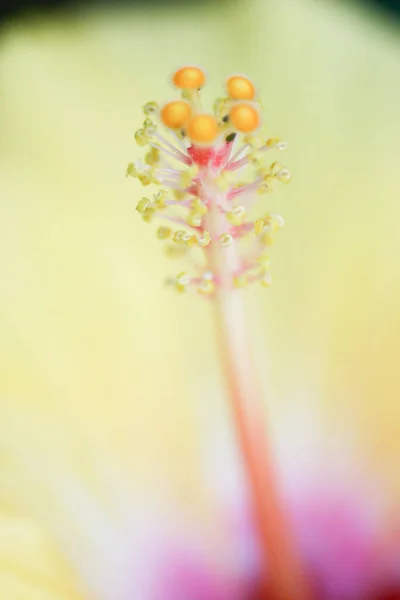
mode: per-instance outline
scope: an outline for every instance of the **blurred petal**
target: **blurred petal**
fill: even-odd
[[[83,597],[78,593],[74,574],[69,571],[58,552],[48,540],[41,529],[28,520],[15,517],[2,515],[0,519],[0,588],[4,597],[8,600],[16,600],[24,598],[32,598],[32,600],[78,600]]]

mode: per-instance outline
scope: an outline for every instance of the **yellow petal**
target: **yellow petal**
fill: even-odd
[[[78,594],[75,578],[55,547],[50,542],[39,527],[27,519],[12,516],[0,515],[0,590],[6,600],[22,600],[26,599],[41,600],[78,600],[84,597]]]

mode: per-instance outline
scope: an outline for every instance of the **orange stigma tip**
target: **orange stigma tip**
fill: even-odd
[[[214,116],[206,114],[197,114],[189,121],[186,133],[193,143],[206,144],[212,143],[219,134],[217,119]]]
[[[167,127],[171,129],[176,129],[180,128],[188,121],[191,116],[192,112],[192,108],[190,104],[182,99],[177,101],[172,101],[164,105],[162,109],[160,114],[163,124]]]
[[[243,133],[250,133],[256,130],[260,124],[260,115],[258,109],[251,103],[242,102],[233,105],[230,111],[230,120],[235,129]]]
[[[175,87],[181,89],[197,89],[203,87],[205,83],[206,79],[205,74],[201,68],[194,66],[185,66],[175,71],[172,77],[172,82]]]
[[[238,75],[229,77],[226,83],[226,87],[228,95],[231,99],[238,100],[253,100],[255,95],[255,88],[252,82],[249,78],[243,76]]]

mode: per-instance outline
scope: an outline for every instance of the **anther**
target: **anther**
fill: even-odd
[[[291,179],[292,176],[290,171],[286,168],[282,168],[284,169],[280,169],[276,174],[276,178],[280,181],[284,183],[289,183]]]
[[[159,190],[153,197],[153,201],[156,208],[160,210],[161,209],[165,208],[166,205],[165,202],[167,198],[167,192],[164,190]]]
[[[171,228],[163,226],[161,226],[157,231],[157,237],[161,240],[169,239],[171,236],[172,232]]]
[[[143,107],[143,111],[145,115],[152,116],[157,114],[158,110],[158,103],[154,101],[150,101],[152,102],[147,102]]]
[[[214,292],[215,288],[213,281],[205,279],[204,279],[197,289],[198,292],[204,295],[210,295]]]
[[[232,235],[228,233],[225,233],[220,235],[219,240],[221,247],[225,247],[229,246],[233,243],[233,239]]]
[[[172,239],[176,244],[181,245],[182,245],[186,243],[186,236],[188,235],[186,231],[182,230],[177,230],[173,235]]]
[[[186,220],[188,224],[194,227],[198,227],[201,225],[202,219],[202,215],[198,213],[195,211],[191,211],[188,215]]]
[[[245,209],[243,205],[239,205],[235,207],[232,210],[228,211],[226,215],[229,222],[234,225],[238,225],[242,224],[246,215]]]
[[[203,248],[208,246],[210,244],[211,240],[211,236],[209,232],[207,231],[203,231],[205,232],[201,235],[197,236],[197,242],[199,246]]]
[[[151,206],[149,198],[144,197],[137,203],[136,208],[136,209],[140,214],[144,214],[145,211]]]
[[[204,216],[208,211],[207,207],[199,198],[195,198],[191,203],[191,207],[194,211],[202,216]]]
[[[145,129],[141,128],[142,129],[138,129],[135,133],[134,136],[136,143],[140,146],[144,146],[149,142],[149,138]]]
[[[160,159],[160,153],[158,149],[153,147],[152,147],[150,151],[145,155],[145,160],[146,164],[150,166],[154,166],[158,164]]]
[[[181,292],[185,291],[187,285],[190,283],[191,279],[187,272],[183,272],[179,274],[178,274],[176,278],[176,281],[175,286],[177,290]]]
[[[268,138],[266,142],[266,147],[271,148],[275,148],[279,150],[280,151],[286,150],[288,146],[288,143],[284,141],[281,141],[280,138]]]

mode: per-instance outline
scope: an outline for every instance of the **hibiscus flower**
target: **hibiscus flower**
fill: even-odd
[[[272,260],[274,284],[270,290],[244,290],[256,358],[264,381],[271,436],[288,519],[302,565],[321,599],[395,598],[398,590],[398,411],[399,270],[396,219],[399,204],[395,176],[399,91],[396,41],[388,28],[345,6],[304,1],[266,3],[261,0],[244,6],[219,4],[180,12],[100,11],[9,23],[3,30],[0,66],[2,87],[0,181],[1,398],[1,591],[5,598],[58,598],[144,600],[213,600],[258,598],[260,582],[259,532],[255,526],[245,476],[227,478],[241,463],[233,438],[222,444],[223,435],[231,435],[208,306],[194,298],[176,297],[159,285],[171,266],[159,256],[159,246],[133,212],[142,190],[123,179],[122,167],[132,155],[132,135],[145,99],[159,97],[167,71],[187,59],[208,66],[213,95],[227,73],[250,72],[264,101],[263,115],[273,138],[278,132],[291,143],[285,160],[295,174],[296,185],[279,192],[276,200],[287,224]]]

